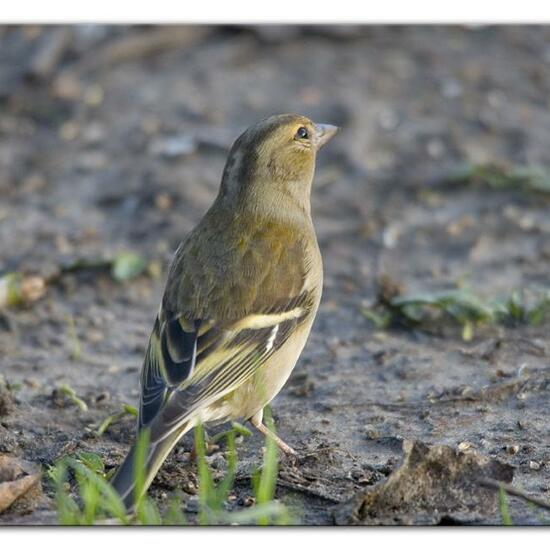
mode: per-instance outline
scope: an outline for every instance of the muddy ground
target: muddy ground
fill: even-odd
[[[548,195],[445,183],[462,165],[493,162],[550,166],[550,28],[541,27],[135,28],[87,27],[0,29],[0,272],[34,273],[50,279],[45,297],[28,306],[0,311],[0,372],[13,389],[13,401],[0,414],[0,451],[48,466],[60,456],[85,450],[101,454],[109,468],[119,463],[133,437],[133,419],[128,416],[98,437],[91,432],[107,415],[137,401],[139,370],[173,250],[213,201],[229,145],[248,125],[271,113],[298,112],[343,129],[320,156],[312,203],[326,273],[323,301],[310,340],[289,382],[272,404],[278,431],[302,455],[298,465],[282,462],[276,497],[290,506],[296,523],[332,525],[338,504],[389,475],[401,459],[403,438],[472,449],[515,467],[513,485],[545,500],[550,490],[550,445],[547,415],[550,392],[548,325],[491,326],[476,331],[472,342],[463,341],[458,330],[437,334],[411,329],[378,329],[362,313],[363,306],[376,300],[377,280],[384,274],[410,291],[452,288],[465,279],[483,298],[550,286],[550,199]],[[195,466],[187,461],[192,442],[188,436],[166,462],[150,492],[160,500],[180,488],[192,523],[196,509]],[[122,283],[114,281],[106,270],[89,268],[60,274],[60,269],[76,260],[95,261],[123,250],[136,251],[157,266],[152,272]],[[249,473],[261,460],[263,439],[256,433],[240,445],[235,507],[239,508],[251,493]],[[0,516],[1,524],[55,524],[51,486],[44,482],[45,498],[24,514],[9,510]],[[514,523],[545,523],[549,516],[513,497],[508,501]],[[69,384],[88,404],[88,412],[51,393],[62,384]],[[501,523],[499,513],[489,513],[470,519],[476,523]],[[223,471],[223,452],[213,453],[212,466]]]

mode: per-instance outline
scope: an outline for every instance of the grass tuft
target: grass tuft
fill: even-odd
[[[520,324],[537,325],[550,318],[550,290],[538,292],[534,300],[527,299],[523,292],[514,291],[508,296],[489,300],[485,300],[468,288],[459,288],[441,291],[417,293],[393,296],[386,300],[381,300],[372,307],[363,308],[362,313],[368,319],[379,329],[385,329],[394,326],[401,326],[426,330],[441,329],[442,323],[448,322],[461,327],[462,337],[466,342],[474,337],[476,328],[486,325],[499,325],[516,326]]]
[[[486,187],[497,190],[517,190],[525,192],[546,193],[550,193],[550,173],[546,167],[535,165],[516,166],[503,163],[490,163],[486,164],[466,164],[458,169],[449,179],[449,183],[463,185],[465,184]]]
[[[143,490],[145,483],[145,464],[149,435],[147,431],[142,431],[138,438],[134,463],[135,490],[137,495],[141,495],[137,500],[134,514],[128,515],[119,496],[108,481],[110,471],[106,474],[104,464],[100,456],[94,453],[80,452],[74,457],[64,457],[48,470],[48,476],[54,485],[57,511],[59,523],[63,525],[127,524],[150,525],[186,525],[190,523],[183,512],[185,502],[181,494],[173,496],[163,511]],[[226,442],[227,469],[222,479],[215,483],[213,472],[208,465],[204,430],[200,425],[195,430],[195,447],[197,458],[199,509],[198,518],[199,525],[284,524],[289,522],[289,514],[284,505],[273,500],[278,470],[278,450],[272,438],[266,438],[266,448],[262,469],[253,475],[256,504],[246,510],[229,511],[228,498],[234,489],[238,458],[235,443],[236,436],[246,435],[250,432],[241,425],[237,425],[224,434]],[[267,425],[273,430],[271,417],[268,413]],[[70,487],[74,488],[74,497]]]

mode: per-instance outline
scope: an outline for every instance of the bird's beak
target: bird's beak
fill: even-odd
[[[336,134],[339,129],[337,126],[326,124],[315,124],[316,131],[315,142],[316,149],[318,150],[326,144]]]

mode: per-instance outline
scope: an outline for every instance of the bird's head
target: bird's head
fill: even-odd
[[[334,136],[339,128],[326,124],[316,124],[306,117],[292,114],[284,114],[269,117],[250,127],[237,139],[231,149],[224,171],[220,194],[228,198],[237,197],[240,202],[247,202],[253,205],[260,203],[271,203],[270,199],[275,200],[289,198],[309,209],[309,196],[314,173],[316,156],[320,148]]]

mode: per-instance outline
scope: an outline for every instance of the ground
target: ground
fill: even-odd
[[[0,29],[0,273],[37,274],[47,281],[47,294],[30,305],[0,310],[0,373],[12,388],[13,400],[0,413],[0,451],[48,466],[64,455],[86,450],[100,454],[109,468],[118,465],[133,438],[134,419],[127,415],[98,438],[92,430],[123,403],[137,404],[139,371],[172,254],[182,239],[204,213],[215,196],[229,146],[246,127],[272,113],[297,112],[341,127],[341,132],[320,155],[312,199],[313,214],[324,262],[325,280],[322,304],[307,345],[288,383],[272,403],[278,433],[300,453],[299,464],[282,460],[276,497],[290,506],[295,522],[318,525],[333,524],[337,507],[367,487],[384,479],[400,462],[404,439],[471,449],[515,467],[513,485],[546,500],[550,488],[550,446],[547,419],[550,392],[548,324],[486,325],[465,342],[459,330],[428,331],[409,327],[377,327],[363,312],[380,295],[380,280],[391,281],[405,292],[432,291],[466,284],[484,298],[550,288],[550,195],[492,186],[448,183],[463,167],[505,162],[507,166],[550,166],[550,29],[546,27],[219,27],[121,28],[85,26],[43,29],[34,27]],[[195,465],[187,459],[193,441],[187,437],[165,464],[150,491],[159,500],[180,488],[191,519],[196,508]],[[235,491],[237,508],[251,495],[249,471],[261,463],[263,439],[256,433],[239,444],[239,470]],[[153,265],[144,275],[121,282],[112,279],[108,270],[87,266],[123,251],[134,251]],[[44,484],[45,498],[26,515],[8,511],[0,516],[0,524],[56,522],[51,486]],[[512,497],[508,503],[514,523],[539,523],[547,520],[539,511]],[[65,383],[89,405],[85,412],[55,392]],[[212,466],[223,471],[223,449],[213,453]],[[478,523],[500,523],[498,513],[475,518]]]

